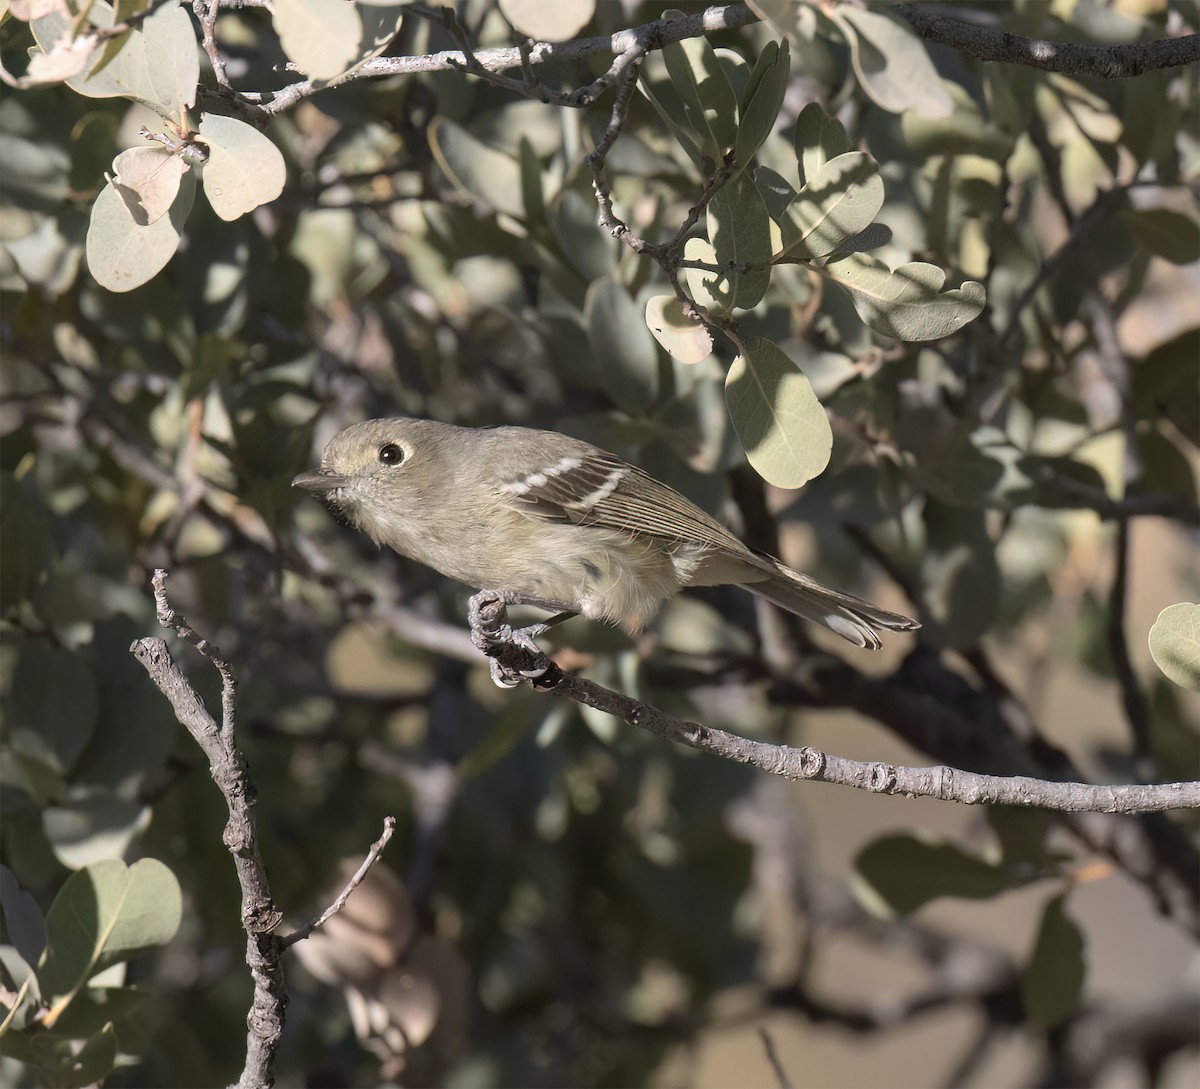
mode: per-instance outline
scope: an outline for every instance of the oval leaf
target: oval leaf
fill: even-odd
[[[178,930],[182,909],[180,889],[174,874],[157,859],[145,858],[128,867],[117,859],[96,863],[69,876],[46,914],[47,946],[37,972],[43,996],[53,1002],[43,1024],[50,1028],[82,986],[98,971],[168,942]]]
[[[607,276],[590,284],[585,301],[584,314],[593,354],[600,367],[605,389],[620,408],[632,414],[640,414],[656,399],[659,383],[659,366],[657,350],[633,299],[622,285]]]
[[[763,297],[770,283],[771,245],[770,219],[765,203],[754,182],[745,174],[740,174],[714,195],[706,210],[707,228],[714,251],[717,265],[726,270],[732,307],[753,308]]]
[[[868,227],[883,206],[884,192],[876,160],[862,152],[851,152],[834,157],[816,170],[788,208],[788,220],[781,226],[784,252],[793,257],[804,259],[828,256],[841,247],[843,243]]]
[[[711,355],[713,344],[711,334],[703,323],[684,315],[682,302],[675,296],[662,295],[649,298],[646,309],[646,324],[657,341],[672,357],[685,364],[696,364]]]
[[[728,313],[733,304],[732,287],[728,277],[715,271],[717,263],[716,253],[711,243],[701,238],[690,238],[685,243],[683,253],[685,259],[713,266],[714,271],[692,268],[684,268],[685,279],[691,299],[715,316]]]
[[[1005,870],[964,852],[955,845],[935,839],[904,834],[892,834],[875,839],[859,852],[854,864],[860,880],[856,885],[856,891],[874,913],[885,917],[906,915],[932,899],[943,896],[983,899],[990,898],[1008,889],[1012,884]]]
[[[277,198],[282,191],[286,177],[286,167],[282,154],[270,139],[248,124],[228,117],[206,114],[202,119],[199,130],[200,139],[208,146],[209,156],[202,173],[204,191],[213,209],[222,220],[231,221]]]
[[[1053,1028],[1078,1012],[1085,972],[1084,958],[1084,939],[1078,927],[1064,911],[1064,895],[1052,899],[1044,910],[1036,940],[1021,980],[1026,1014],[1030,1022],[1045,1029]]]
[[[362,21],[354,4],[344,0],[275,0],[273,10],[273,25],[287,56],[305,73],[315,80],[330,80],[343,73],[357,60],[363,35]]]
[[[787,40],[780,43],[768,42],[763,48],[751,73],[745,94],[740,105],[737,138],[735,144],[735,164],[740,169],[744,169],[773,130],[781,109],[790,71],[790,54]]]
[[[926,117],[937,118],[949,116],[953,109],[953,103],[944,88],[922,41],[907,27],[879,12],[843,6],[830,13],[850,42],[852,67],[865,92],[881,108],[896,114],[913,108]]]
[[[823,266],[811,266],[847,291],[860,318],[875,331],[908,342],[935,340],[952,334],[980,314],[986,298],[983,286],[976,281],[966,281],[959,289],[942,291],[946,276],[939,267],[920,262],[910,262],[891,272],[881,261],[856,252]]]
[[[520,218],[525,212],[525,207],[520,166],[514,158],[482,142],[451,121],[439,117],[428,127],[430,146],[439,165],[453,184],[468,196],[481,201],[496,210]]]
[[[707,39],[701,37],[667,45],[661,51],[673,85],[681,101],[689,128],[707,154],[715,160],[722,158],[726,150],[733,148],[737,132],[737,104],[731,87]]]
[[[1169,679],[1184,688],[1200,691],[1200,603],[1177,603],[1162,609],[1149,633],[1149,648],[1156,664]]]
[[[841,122],[829,116],[817,102],[807,104],[797,118],[794,140],[798,167],[799,180],[802,187],[820,171],[828,161],[846,153],[850,150],[849,139]]]
[[[826,413],[815,396],[808,380],[775,343],[758,337],[745,340],[743,353],[734,360],[726,379],[726,398],[732,420],[752,466],[763,478],[779,487],[796,489],[823,471],[828,463],[832,447],[832,432]]]
[[[193,175],[189,172],[182,176],[179,192],[168,214],[149,225],[138,225],[122,197],[112,185],[106,185],[93,205],[86,241],[86,253],[89,270],[99,284],[113,292],[125,292],[141,286],[163,269],[176,251],[182,236],[182,228],[194,201],[195,185]]]
[[[595,0],[557,0],[553,3],[547,3],[543,0],[499,0],[499,6],[503,15],[518,32],[530,38],[540,41],[564,41],[573,37],[590,21],[595,11]]]

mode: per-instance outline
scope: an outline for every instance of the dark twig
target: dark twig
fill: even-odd
[[[919,768],[853,760],[824,753],[816,748],[766,744],[678,718],[647,704],[560,669],[548,656],[520,643],[502,640],[507,629],[504,602],[497,596],[478,607],[476,639],[509,676],[523,676],[532,687],[557,694],[608,713],[668,740],[793,780],[815,780],[836,783],[876,793],[935,798],[967,804],[1001,804],[1066,812],[1141,813],[1200,807],[1200,781],[1150,785],[1100,785],[1049,781],[1025,776],[987,775],[944,766]]]
[[[289,935],[280,939],[282,945],[285,949],[309,936],[345,906],[350,896],[363,880],[372,867],[377,862],[395,830],[396,818],[388,815],[384,820],[384,827],[381,836],[372,844],[364,861],[338,896],[322,914],[305,924]]]
[[[1155,70],[1192,64],[1200,59],[1200,36],[1192,35],[1162,40],[1103,46],[1071,42],[1054,42],[970,23],[938,13],[935,8],[911,3],[893,5],[893,10],[907,21],[920,36],[981,60],[1012,63],[1070,75],[1088,75],[1108,79],[1130,78]]]
[[[773,1038],[765,1027],[759,1026],[759,1033],[767,1058],[775,1075],[779,1089],[792,1089],[792,1083],[785,1070],[775,1047]]]

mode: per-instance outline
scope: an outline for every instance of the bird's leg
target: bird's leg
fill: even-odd
[[[565,607],[565,603],[530,597],[507,591],[483,590],[472,596],[469,603],[469,621],[473,642],[489,657],[492,680],[499,686],[506,688],[516,687],[525,679],[531,680],[545,675],[546,666],[531,670],[512,671],[503,665],[489,651],[498,644],[516,645],[544,658],[544,653],[534,640],[555,625],[575,615],[575,611]],[[507,608],[511,605],[523,605],[547,610],[556,613],[549,618],[523,628],[514,629],[507,623]]]

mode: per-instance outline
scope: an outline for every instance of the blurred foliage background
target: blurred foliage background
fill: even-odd
[[[6,1082],[138,1086],[227,1084],[242,1066],[249,994],[235,876],[221,839],[225,810],[198,752],[127,648],[156,629],[149,571],[167,567],[171,600],[239,671],[238,739],[249,761],[273,894],[297,922],[319,911],[392,813],[400,824],[380,872],[287,964],[291,1003],[277,1070],[279,1085],[779,1085],[762,1029],[792,1085],[1187,1085],[1197,1077],[1197,859],[1194,818],[985,812],[770,779],[535,693],[495,690],[463,631],[466,591],[344,529],[288,484],[340,427],[374,415],[415,414],[468,425],[515,423],[565,430],[632,459],[795,566],[924,621],[871,657],[781,622],[735,589],[679,598],[641,642],[574,620],[553,637],[564,664],[679,714],[742,734],[865,758],[1114,783],[1198,778],[1197,703],[1151,662],[1146,635],[1160,609],[1200,593],[1195,557],[1200,265],[1196,65],[1111,81],[991,63],[931,45],[946,110],[898,106],[850,25],[886,7],[762,4],[754,21],[707,36],[747,64],[789,39],[792,65],[752,177],[798,187],[795,119],[812,102],[844,125],[850,147],[877,160],[884,193],[874,254],[890,267],[921,260],[987,289],[981,315],[948,337],[909,344],[879,334],[812,265],[776,263],[762,296],[723,327],[776,344],[809,381],[833,433],[829,467],[800,493],[770,487],[748,467],[724,400],[725,375],[739,350],[717,323],[712,354],[692,365],[670,357],[645,328],[646,301],[672,292],[661,267],[601,230],[587,157],[611,121],[612,89],[583,109],[552,105],[451,69],[353,81],[295,101],[261,129],[283,160],[253,211],[219,215],[185,173],[188,208],[161,271],[118,293],[96,281],[126,271],[110,237],[89,241],[116,157],[165,125],[146,104],[27,82],[0,101],[0,244],[3,797]],[[74,872],[112,859],[165,862],[183,892],[178,933],[89,986],[90,1016],[40,1030],[21,984],[38,958],[37,922]],[[661,242],[679,230],[718,164],[686,154],[674,124],[639,92],[605,166],[616,210],[641,237]],[[1182,0],[1028,0],[955,9],[991,28],[1105,45],[1196,33],[1197,8]],[[452,26],[438,9],[357,7],[390,31],[354,55],[419,56],[457,47],[456,25],[479,50],[511,45],[518,5],[469,0]],[[297,81],[286,30],[299,0],[276,0],[275,21],[257,5],[222,7],[215,38],[235,89],[268,93]],[[613,59],[598,52],[537,64],[536,79],[556,91],[589,84]],[[584,5],[582,37],[659,19],[662,9],[629,1]],[[13,2],[0,41],[7,72],[26,73],[30,10]],[[197,689],[214,705],[216,674],[183,647]],[[237,115],[203,63],[206,110]],[[652,52],[642,79],[665,96],[673,76]],[[167,8],[199,29],[213,7]],[[925,48],[907,31],[894,56]]]

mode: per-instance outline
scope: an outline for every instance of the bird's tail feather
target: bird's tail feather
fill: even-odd
[[[794,571],[772,558],[762,557],[771,565],[762,581],[747,581],[742,584],[746,589],[786,610],[827,628],[858,646],[868,649],[880,649],[879,630],[908,631],[918,629],[921,625],[911,618],[885,610],[863,599],[825,586],[816,580]]]

